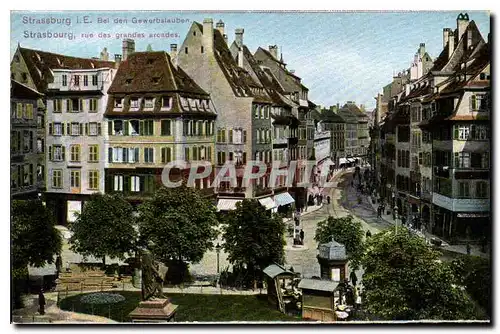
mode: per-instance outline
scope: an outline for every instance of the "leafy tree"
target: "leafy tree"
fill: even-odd
[[[159,260],[167,264],[173,261],[182,266],[186,262],[197,263],[202,259],[205,252],[213,248],[213,241],[217,236],[217,229],[218,223],[215,206],[196,189],[183,185],[176,188],[169,188],[163,187],[157,190],[151,199],[145,201],[139,208],[140,218],[139,229],[142,240],[146,243],[148,248],[155,256]]]
[[[229,212],[225,220],[226,225],[223,233],[224,243],[223,248],[228,254],[228,261],[238,267],[246,266],[247,270],[253,275],[273,263],[284,264],[285,226],[282,219],[276,214],[272,214],[268,211],[256,200],[246,199],[236,205],[236,210]]]
[[[366,252],[362,259],[362,264],[365,270],[363,276],[363,304],[368,312],[384,319],[393,320],[415,320],[419,319],[442,320],[477,319],[482,317],[475,304],[461,287],[453,284],[454,276],[449,266],[439,261],[440,253],[425,244],[424,240],[403,228],[399,228],[398,234],[393,228],[384,232],[378,233],[367,241]]]
[[[489,316],[491,316],[491,291],[492,285],[490,260],[486,258],[482,258],[477,256],[464,255],[450,262],[450,267],[454,274],[456,279],[456,284],[464,286],[469,294],[482,308],[486,310]]]
[[[350,215],[339,218],[329,217],[325,220],[318,223],[314,240],[320,243],[327,243],[331,241],[332,237],[338,242],[342,244],[346,247],[346,252],[353,268],[358,268],[364,248],[363,237],[364,235],[362,226],[360,221],[356,220]]]
[[[11,236],[12,274],[14,293],[14,299],[16,307],[20,307],[20,284],[23,279],[27,278],[28,274],[28,266],[41,267],[48,263],[53,263],[55,255],[61,252],[62,244],[62,239],[59,231],[55,228],[53,217],[40,200],[30,200],[26,201],[18,200],[13,200],[11,203]]]
[[[105,255],[114,258],[124,259],[126,253],[130,253],[134,251],[136,246],[137,235],[132,205],[120,194],[96,194],[91,195],[90,200],[84,203],[81,214],[77,214],[77,219],[69,227],[72,234],[70,241],[70,249],[84,256],[94,256],[103,260],[103,265],[105,265]]]

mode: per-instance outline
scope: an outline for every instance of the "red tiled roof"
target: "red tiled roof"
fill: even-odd
[[[116,64],[111,61],[105,61],[97,59],[82,58],[69,56],[37,50],[30,49],[19,47],[19,51],[27,66],[31,77],[38,91],[45,92],[49,83],[53,82],[53,77],[50,69],[83,69],[104,68],[108,67],[113,68]]]
[[[454,114],[456,115],[452,115],[446,118],[446,120],[457,121],[470,121],[483,120],[487,121],[490,119],[489,116],[490,115],[458,115]]]
[[[107,92],[112,94],[119,93],[143,93],[148,92],[152,93],[163,92],[181,92],[207,96],[208,94],[202,89],[179,67],[173,66],[169,55],[161,50],[157,52],[140,52],[132,53],[126,60],[121,63],[111,86]]]

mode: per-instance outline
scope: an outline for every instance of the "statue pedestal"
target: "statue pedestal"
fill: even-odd
[[[167,299],[154,299],[140,302],[139,306],[132,311],[129,315],[133,322],[153,323],[164,322],[170,322],[174,321],[174,317],[178,306],[173,304]]]

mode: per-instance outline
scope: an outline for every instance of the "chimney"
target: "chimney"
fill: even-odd
[[[444,28],[443,31],[443,49],[445,48],[448,43],[448,40],[449,34],[451,31],[451,29],[449,28]]]
[[[423,56],[425,53],[425,43],[420,43],[419,49],[419,53],[420,57],[424,57]]]
[[[128,57],[131,54],[135,52],[135,44],[134,40],[130,39],[124,39],[122,43],[122,59],[125,61]]]
[[[241,69],[242,68],[244,67],[243,62],[244,55],[243,54],[243,48],[241,47],[239,47],[238,52],[238,65]]]
[[[277,60],[278,58],[278,49],[277,45],[270,45],[269,47],[269,51],[273,57]]]
[[[466,30],[469,23],[469,17],[467,13],[463,14],[464,13],[460,13],[457,18],[457,22],[458,40],[460,40]]]
[[[225,25],[223,21],[221,20],[219,20],[216,24],[216,28],[220,33],[223,37],[224,35],[224,31]]]
[[[104,61],[108,61],[109,59],[109,52],[108,54],[107,49],[106,47],[101,51],[99,59]]]
[[[115,54],[115,68],[118,68],[122,60],[122,55],[118,54]]]
[[[214,43],[214,41],[213,20],[210,18],[205,18],[203,21],[203,31],[202,44],[207,54],[211,54],[213,53]]]
[[[170,44],[170,56],[171,60],[175,67],[176,65],[177,67],[177,44]]]
[[[454,34],[450,29],[448,36],[448,59],[450,59],[453,53],[455,45],[454,46],[455,41]]]
[[[235,42],[236,44],[240,49],[243,45],[243,39],[244,29],[240,28],[236,28],[238,29],[235,29]]]

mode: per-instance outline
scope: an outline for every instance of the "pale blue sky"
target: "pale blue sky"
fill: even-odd
[[[289,68],[296,71],[310,91],[309,99],[318,104],[327,105],[353,100],[372,108],[375,103],[374,96],[391,80],[393,73],[408,68],[420,43],[425,43],[430,56],[436,58],[442,49],[442,31],[444,27],[455,28],[458,11],[440,12],[291,12],[284,13],[246,12],[122,12],[91,11],[87,12],[70,11],[64,12],[13,12],[11,16],[11,57],[18,43],[25,47],[76,56],[87,57],[98,56],[103,47],[107,47],[110,54],[121,53],[121,39],[116,39],[115,33],[179,33],[179,38],[147,38],[136,39],[136,50],[145,50],[150,43],[154,50],[169,50],[171,43],[181,44],[192,22],[197,21],[201,23],[205,17],[212,17],[215,23],[222,19],[225,23],[225,28],[231,44],[234,39],[234,29],[245,28],[244,41],[253,53],[259,46],[278,45]],[[73,32],[77,38],[73,40],[24,38],[24,31],[42,32],[46,31]],[[26,16],[37,18],[51,17],[72,19],[72,25],[58,25],[24,24],[22,18]],[[469,18],[475,21],[485,39],[490,30],[489,13],[469,10]],[[143,18],[178,18],[189,19],[190,23],[156,24],[131,24],[132,17]],[[97,24],[97,17],[128,18],[129,24]],[[81,37],[82,32],[96,35],[101,32],[113,35],[108,39],[95,38],[91,39]],[[76,24],[77,17],[83,18],[87,14],[92,24]]]

